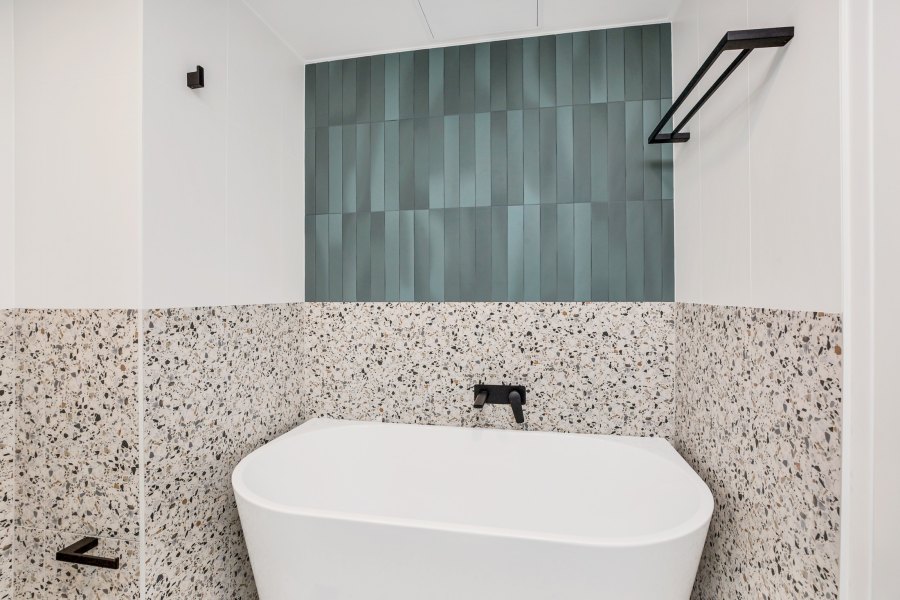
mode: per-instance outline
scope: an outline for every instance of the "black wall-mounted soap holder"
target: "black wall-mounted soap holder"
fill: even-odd
[[[99,540],[95,537],[85,537],[80,540],[60,550],[56,554],[56,560],[71,563],[110,569],[119,569],[120,562],[118,558],[111,558],[88,555],[85,553],[97,547]]]

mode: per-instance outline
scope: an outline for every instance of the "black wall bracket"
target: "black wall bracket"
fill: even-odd
[[[683,143],[690,139],[690,133],[681,131],[691,119],[755,48],[784,47],[794,36],[794,27],[783,27],[762,29],[730,31],[724,36],[650,135],[648,140],[648,144]],[[717,60],[722,53],[731,50],[741,50],[738,55],[687,114],[680,124],[674,126],[671,133],[662,133],[663,129]]]
[[[98,546],[99,539],[95,537],[85,537],[75,543],[60,550],[56,554],[56,560],[66,562],[111,569],[119,569],[119,558],[110,558],[87,555],[86,552]]]
[[[204,71],[203,67],[198,65],[196,71],[187,73],[187,86],[191,89],[197,89],[205,87],[204,75]]]

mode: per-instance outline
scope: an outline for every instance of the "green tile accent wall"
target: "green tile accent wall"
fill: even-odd
[[[306,299],[318,301],[672,301],[674,297],[672,148],[646,144],[647,136],[671,104],[671,30],[666,24],[521,39],[400,53],[315,64],[306,66],[306,227]]]

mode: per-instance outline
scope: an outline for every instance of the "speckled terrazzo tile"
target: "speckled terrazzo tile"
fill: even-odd
[[[13,550],[15,542],[14,521],[14,515],[15,507],[13,501],[15,490],[15,480],[10,477],[0,482],[0,600],[7,598],[12,598],[13,586]]]
[[[15,527],[15,544],[13,552],[14,572],[14,583],[15,599],[20,600],[37,600],[45,598],[45,593],[47,589],[47,582],[45,570],[46,546],[47,542],[46,537],[49,532],[22,527]]]
[[[49,531],[45,535],[46,544],[45,567],[47,598],[90,600],[100,599],[119,600],[132,600],[140,597],[138,544],[134,541],[125,541],[107,538],[100,538],[98,546],[91,552],[101,556],[119,557],[120,561],[119,569],[115,570],[90,567],[65,563],[54,560],[55,551],[79,540],[81,535]]]
[[[15,390],[17,361],[16,360],[16,311],[10,310],[0,310],[0,482],[12,478],[14,474],[13,468],[15,441]]]

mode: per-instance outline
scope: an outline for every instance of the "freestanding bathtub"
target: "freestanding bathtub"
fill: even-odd
[[[232,480],[260,600],[688,600],[714,506],[710,490],[665,440],[655,439],[371,423],[317,419],[308,422],[245,457],[235,469]]]

